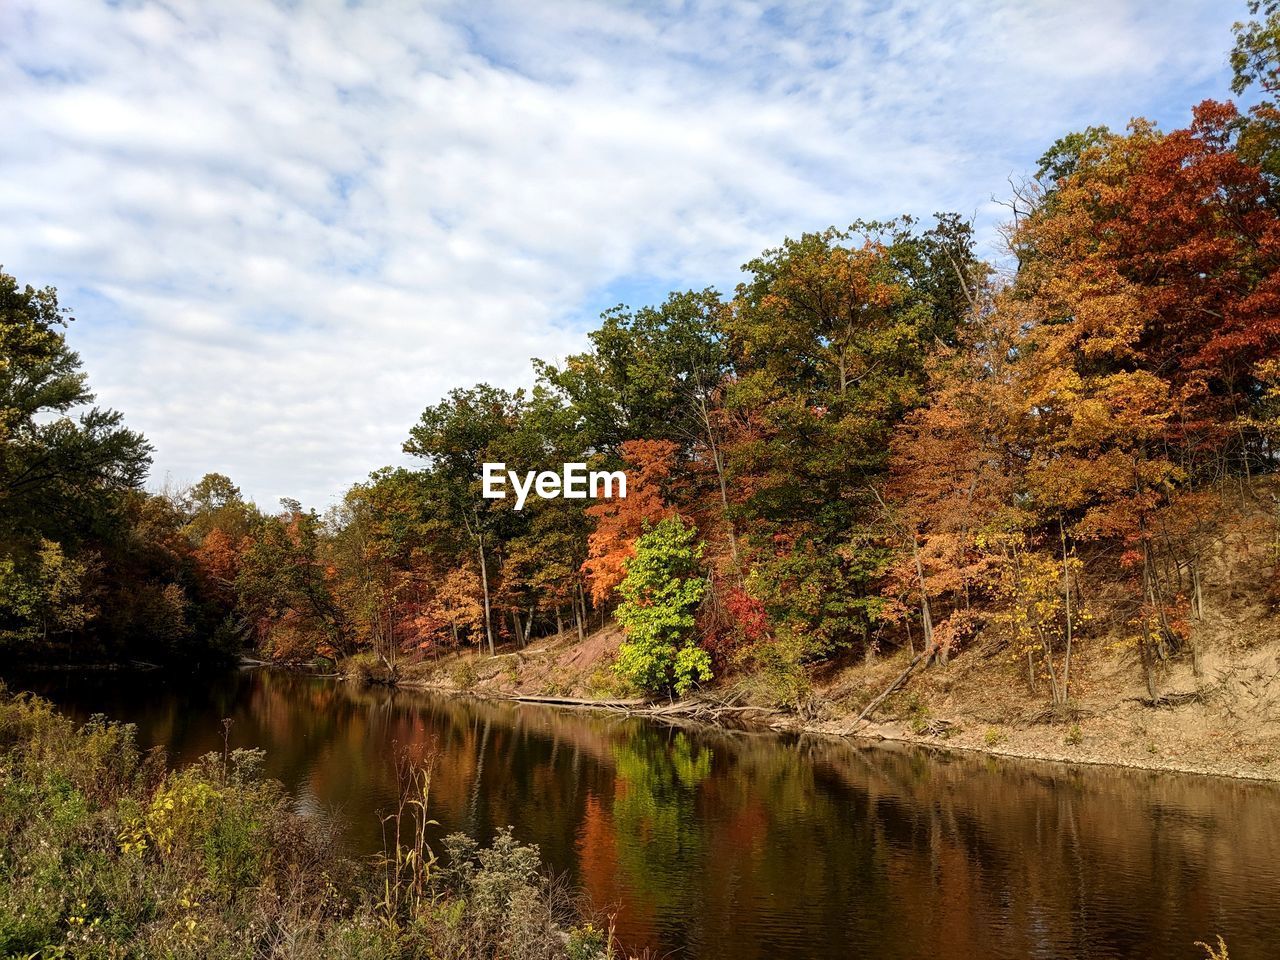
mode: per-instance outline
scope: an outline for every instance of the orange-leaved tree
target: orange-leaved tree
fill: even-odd
[[[606,601],[623,579],[625,562],[633,554],[635,540],[644,533],[646,524],[655,524],[676,511],[669,503],[663,487],[676,466],[678,444],[664,440],[631,440],[623,443],[619,449],[627,467],[627,494],[625,498],[605,499],[589,507],[586,512],[597,521],[588,539],[588,557],[582,568],[589,578],[592,600],[598,604]]]

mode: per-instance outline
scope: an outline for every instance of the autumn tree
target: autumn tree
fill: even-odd
[[[586,448],[605,454],[618,453],[628,440],[663,440],[678,444],[680,460],[693,466],[689,480],[699,477],[696,467],[704,464],[719,505],[717,521],[733,563],[737,563],[737,543],[732,519],[723,450],[724,425],[720,410],[721,391],[732,369],[724,323],[728,307],[714,289],[671,293],[661,305],[636,309],[619,306],[603,313],[600,327],[590,333],[592,352],[575,356],[559,367],[543,363],[539,369],[543,380],[563,393],[568,409],[580,413]],[[687,490],[684,500],[691,501],[696,495]]]
[[[0,558],[0,628],[9,638],[45,642],[84,626],[96,612],[87,595],[87,567],[85,563],[67,556],[57,542],[42,539],[24,570],[11,558]]]
[[[1277,344],[1276,291],[1277,220],[1267,203],[1270,188],[1262,173],[1234,151],[1234,108],[1210,102],[1197,107],[1193,126],[1166,135],[1139,121],[1125,135],[1098,133],[1015,235],[1024,263],[1005,308],[1025,332],[1017,349],[1019,386],[1027,401],[1019,420],[1027,453],[1026,490],[1042,521],[1042,539],[1075,539],[1118,544],[1122,565],[1132,578],[1131,606],[1120,616],[1133,632],[1155,698],[1153,660],[1166,657],[1186,640],[1181,598],[1162,570],[1182,541],[1172,517],[1186,515],[1187,495],[1199,483],[1250,467],[1264,455],[1246,424],[1258,396],[1260,371]]]
[[[951,276],[971,262],[966,232],[950,219],[927,243],[911,233],[908,224],[861,224],[849,232],[832,230],[791,240],[745,265],[750,278],[739,287],[727,325],[735,375],[725,397],[733,432],[728,447],[729,475],[742,498],[738,511],[753,541],[753,583],[775,621],[804,638],[813,656],[859,640],[866,642],[885,608],[876,586],[889,558],[872,529],[876,505],[871,487],[886,469],[889,434],[896,422],[923,400],[924,362],[933,344],[952,340],[967,293],[965,275]]]
[[[396,677],[402,640],[402,606],[414,587],[411,569],[393,531],[397,510],[388,500],[386,485],[379,485],[376,474],[372,483],[352,486],[327,520],[331,533],[325,551],[325,559],[333,571],[332,579],[335,598],[350,620],[356,644],[369,646],[392,677]]]
[[[154,662],[193,662],[225,656],[230,640],[217,631],[219,600],[206,594],[192,555],[193,543],[183,534],[184,513],[166,494],[146,494],[140,489],[150,464],[151,447],[142,436],[124,427],[121,413],[97,407],[78,358],[64,338],[71,319],[52,288],[20,287],[14,278],[0,271],[0,635],[18,642],[16,654],[97,660],[139,659]]]
[[[239,488],[225,475],[211,472],[190,488],[177,494],[175,505],[185,518],[183,532],[191,546],[192,558],[199,584],[199,600],[206,606],[205,617],[212,620],[211,629],[239,637],[248,631],[248,624],[237,613],[236,582],[239,574],[241,554],[248,546],[261,519],[256,507],[245,501]]]
[[[0,271],[0,550],[1,632],[12,639],[46,639],[88,624],[94,607],[84,601],[96,535],[110,535],[117,498],[139,487],[150,463],[151,447],[139,434],[124,428],[120,413],[96,407],[78,356],[66,345],[65,330],[72,318],[59,305],[54,288],[20,287],[14,277]]]
[[[1078,600],[1073,607],[1071,589],[1064,589],[1080,571],[1079,557],[1064,557],[1061,561],[1049,551],[1030,548],[1020,536],[1004,536],[996,540],[1003,552],[995,593],[998,604],[994,620],[1009,632],[1014,659],[1026,659],[1029,689],[1036,693],[1036,679],[1042,673],[1049,682],[1052,704],[1061,707],[1069,702],[1074,637],[1084,623],[1085,613]]]
[[[882,522],[896,552],[882,590],[891,603],[885,617],[907,626],[917,618],[925,650],[943,663],[984,624],[983,603],[993,588],[999,557],[990,547],[992,535],[1019,530],[1023,519],[1016,505],[1023,465],[1017,430],[1022,401],[1012,371],[1019,330],[996,306],[995,289],[979,283],[975,288],[972,313],[955,348],[942,348],[927,362],[927,402],[904,417],[890,442],[890,460],[881,503]]]
[[[525,646],[537,630],[563,631],[567,611],[582,638],[589,613],[583,564],[588,557],[587,537],[591,527],[586,500],[532,496],[518,513],[507,500],[493,504],[502,522],[500,605],[505,606],[515,642]],[[607,459],[582,448],[582,413],[565,400],[564,394],[540,382],[530,392],[517,427],[495,448],[497,457],[516,466],[557,471],[561,464],[589,459],[594,469]]]
[[[442,403],[426,408],[405,445],[405,451],[428,461],[426,473],[431,497],[443,508],[442,521],[454,524],[469,540],[480,571],[484,598],[486,638],[491,655],[495,649],[491,572],[491,554],[501,535],[504,518],[499,502],[482,499],[481,474],[483,462],[505,462],[508,458],[500,449],[518,428],[525,402],[523,391],[510,392],[482,384],[466,390],[454,390]]]
[[[1274,0],[1249,0],[1248,9],[1252,19],[1234,25],[1236,42],[1230,58],[1233,74],[1232,91],[1239,95],[1256,88],[1263,98],[1251,108],[1248,119],[1240,123],[1239,151],[1242,157],[1260,168],[1273,184],[1280,182],[1280,106],[1276,99],[1280,92],[1280,4]]]
[[[354,638],[349,615],[334,594],[334,573],[322,555],[325,533],[321,518],[312,510],[304,511],[296,501],[283,500],[281,514],[262,519],[250,546],[243,552],[236,588],[243,614],[255,625],[260,641],[271,655],[284,659],[306,659],[318,652],[332,657],[345,656],[354,652]]]
[[[469,637],[474,637],[477,645],[483,637],[485,624],[482,586],[478,571],[472,563],[466,563],[447,572],[435,585],[423,617],[427,632],[446,632],[449,643],[456,648]]]
[[[664,488],[675,466],[678,447],[672,440],[638,441],[624,442],[621,452],[628,474],[628,497],[601,501],[586,509],[587,514],[597,522],[586,543],[588,555],[583,567],[590,581],[592,598],[599,603],[605,603],[624,578],[626,561],[632,554],[636,542],[649,524],[656,523],[674,512]]]
[[[525,531],[506,544],[503,557],[503,589],[512,608],[517,641],[524,644],[531,640],[536,615],[541,614],[547,623],[554,623],[557,634],[563,632],[566,611],[583,636],[586,619],[583,566],[587,559],[590,522],[581,506],[574,501],[561,498],[526,504],[529,520]]]

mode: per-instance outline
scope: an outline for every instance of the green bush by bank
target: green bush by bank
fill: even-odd
[[[696,613],[708,586],[701,565],[704,550],[695,527],[685,524],[679,516],[670,516],[648,530],[636,540],[634,555],[625,564],[625,576],[617,591],[623,597],[615,615],[627,634],[618,654],[617,669],[621,676],[636,686],[652,693],[672,692],[683,697],[695,684],[712,679],[710,654],[696,643]]]

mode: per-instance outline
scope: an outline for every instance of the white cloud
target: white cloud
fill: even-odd
[[[1156,5],[1122,0],[760,4],[743,0],[626,4],[597,0],[417,5],[391,2],[26,2],[0,5],[0,89],[6,90],[6,144],[0,156],[0,263],[26,283],[56,283],[81,318],[71,333],[101,397],[157,443],[156,475],[191,481],[210,468],[228,472],[266,506],[284,494],[318,505],[375,466],[399,459],[399,445],[422,407],[456,385],[527,382],[529,356],[557,357],[580,347],[584,321],[609,304],[598,291],[734,283],[737,265],[786,234],[866,217],[956,209],[992,222],[991,196],[1065,130],[1145,113],[1176,124],[1201,95],[1223,96],[1231,11],[1212,0]]]

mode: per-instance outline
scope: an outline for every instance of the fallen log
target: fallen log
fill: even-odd
[[[508,695],[497,698],[513,702],[590,709],[620,710],[629,716],[642,717],[662,722],[674,723],[689,721],[712,725],[738,724],[777,715],[781,712],[772,707],[735,705],[733,697],[725,702],[708,699],[694,699],[655,704],[643,699],[592,700],[558,696]]]
[[[953,721],[940,718],[930,718],[922,722],[917,734],[946,739],[959,729],[957,724]]]
[[[607,708],[624,708],[641,707],[647,702],[642,699],[627,699],[593,700],[554,696],[512,695],[504,698],[515,702],[536,703],[564,706]]]
[[[909,664],[885,690],[871,701],[861,712],[855,720],[855,725],[864,722],[868,717],[878,706],[901,686],[918,665],[926,660],[930,651],[925,650],[916,655]]]
[[[1137,702],[1149,708],[1170,708],[1194,702],[1204,702],[1205,698],[1203,691],[1172,691],[1153,698],[1145,697],[1137,697],[1127,698],[1132,702]]]
[[[703,724],[724,725],[733,722],[743,722],[777,715],[780,711],[770,707],[746,705],[734,705],[733,700],[723,701],[696,699],[638,708],[628,711],[631,715],[640,716],[664,722],[675,722],[683,720],[692,720]]]

